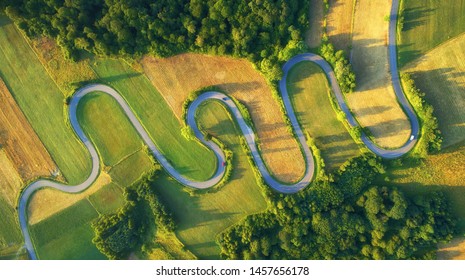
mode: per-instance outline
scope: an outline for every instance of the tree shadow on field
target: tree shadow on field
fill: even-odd
[[[142,75],[141,73],[129,73],[127,74],[122,74],[104,77],[99,77],[99,78],[82,81],[72,83],[71,85],[77,88],[90,84],[98,84],[98,83],[110,85],[115,82],[121,81],[127,79],[133,78]]]
[[[434,110],[433,114],[437,117],[442,135],[444,139],[443,146],[449,146],[465,140],[465,115],[464,111],[465,101],[465,69],[449,68],[439,68],[430,70],[410,72],[411,76],[415,82],[416,87],[425,94],[425,100],[432,105]]]
[[[404,18],[403,26],[402,31],[408,31],[414,29],[414,28],[425,24],[427,20],[427,17],[431,15],[436,9],[427,8],[423,7],[413,7],[415,8],[405,9],[403,14]]]
[[[3,15],[0,11],[0,27],[2,27],[7,25],[12,24],[12,22],[4,13]]]

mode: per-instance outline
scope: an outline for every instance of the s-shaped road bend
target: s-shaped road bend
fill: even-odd
[[[81,88],[73,96],[69,105],[69,116],[72,127],[89,152],[92,162],[92,169],[88,178],[79,185],[71,186],[44,179],[33,182],[24,189],[20,196],[18,209],[20,226],[25,240],[25,247],[32,260],[37,258],[28,228],[27,215],[27,207],[29,199],[33,193],[39,189],[47,187],[59,190],[68,193],[79,193],[88,188],[95,180],[99,174],[100,166],[99,156],[96,149],[86,135],[79,124],[77,117],[77,108],[80,101],[86,94],[93,92],[102,92],[111,96],[117,101],[145,143],[158,161],[170,175],[182,184],[193,188],[202,189],[212,187],[221,181],[225,172],[224,162],[225,156],[220,147],[212,141],[205,140],[195,121],[195,113],[200,104],[208,100],[216,100],[222,102],[230,111],[236,120],[249,148],[254,161],[267,185],[279,192],[286,193],[294,193],[309,185],[313,177],[315,167],[313,156],[298,122],[288,94],[286,82],[289,70],[296,64],[303,61],[309,61],[318,64],[326,74],[341,110],[345,113],[348,123],[353,127],[358,125],[347,105],[338,84],[334,73],[330,65],[318,55],[307,53],[292,57],[283,67],[284,74],[279,85],[287,115],[290,120],[296,137],[299,142],[303,152],[306,166],[304,175],[299,181],[291,185],[279,182],[270,174],[258,150],[253,130],[247,125],[234,101],[225,94],[213,91],[205,92],[192,102],[188,109],[187,122],[200,142],[213,151],[217,159],[217,169],[215,173],[209,180],[201,182],[191,180],[185,177],[175,169],[158,149],[122,96],[111,87],[100,84],[91,84]],[[376,154],[384,158],[395,158],[401,156],[411,150],[417,141],[419,130],[419,124],[415,113],[406,98],[401,87],[397,68],[396,45],[396,29],[398,0],[393,0],[390,20],[389,41],[390,66],[394,90],[399,102],[408,116],[411,123],[412,137],[400,148],[393,150],[382,149],[373,143],[363,132],[361,138],[365,145]]]

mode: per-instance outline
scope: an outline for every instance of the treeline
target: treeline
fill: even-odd
[[[425,94],[416,87],[414,81],[408,73],[402,73],[401,78],[406,94],[415,111],[420,119],[421,123],[421,136],[416,149],[421,156],[425,158],[428,153],[434,153],[440,151],[443,138],[439,129],[438,121],[433,112],[434,110],[432,105],[428,104],[424,98]]]
[[[345,57],[345,52],[342,50],[336,51],[333,45],[327,42],[323,42],[319,50],[320,53],[323,58],[330,63],[334,70],[334,72],[342,92],[345,93],[352,93],[356,86],[356,77],[353,71],[349,62]]]
[[[100,251],[110,259],[122,259],[127,258],[130,253],[136,251],[146,248],[152,243],[154,237],[153,232],[154,226],[159,230],[169,231],[171,232],[175,230],[175,224],[171,215],[159,198],[153,185],[154,180],[158,177],[158,171],[153,171],[131,186],[124,189],[125,205],[114,214],[108,214],[102,215],[91,224],[95,235],[93,242]]]
[[[246,58],[253,62],[269,77],[276,80],[281,77],[280,62],[285,61],[304,47],[302,36],[308,25],[308,1],[294,0],[259,0],[243,1],[209,0],[79,0],[72,1],[55,0],[19,0],[7,2],[6,13],[23,30],[30,36],[43,35],[56,39],[68,58],[75,59],[79,57],[79,50],[84,50],[100,55],[111,56],[152,54],[163,57],[189,51],[213,54],[224,54]]]
[[[392,187],[378,187],[373,183],[378,174],[384,172],[384,168],[376,158],[369,156],[362,156],[349,161],[336,175],[333,182],[327,179],[317,181],[312,186],[292,195],[286,195],[269,192],[271,207],[267,212],[249,216],[242,221],[223,232],[218,238],[222,257],[228,259],[429,259],[435,257],[436,245],[439,241],[450,240],[455,230],[455,221],[450,213],[449,204],[442,193],[435,193],[408,198],[400,191]]]

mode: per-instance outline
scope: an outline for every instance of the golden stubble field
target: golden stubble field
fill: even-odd
[[[252,66],[248,61],[244,60],[195,54],[183,54],[172,57],[160,59],[146,56],[141,62],[143,69],[153,84],[163,96],[178,118],[182,115],[182,104],[190,93],[203,87],[210,86],[216,86],[226,93],[230,94],[246,105],[249,110],[256,129],[261,146],[262,155],[271,172],[280,180],[287,182],[295,182],[303,175],[305,168],[304,160],[297,142],[288,130],[283,118],[279,103],[272,97],[271,91],[263,76],[256,70]]]
[[[12,96],[4,82],[0,78],[0,138],[1,156],[0,172],[10,178],[3,178],[0,182],[2,183],[0,187],[6,200],[15,205],[22,182],[41,176],[50,177],[53,172],[57,171],[57,167],[39,138],[34,131]]]
[[[394,148],[402,146],[408,139],[410,135],[410,124],[408,119],[397,101],[391,82],[391,76],[389,71],[387,42],[389,22],[384,17],[389,14],[391,5],[390,1],[380,0],[359,0],[356,4],[354,18],[352,49],[350,54],[352,65],[357,77],[357,87],[354,93],[346,95],[349,105],[361,125],[369,129],[377,144],[386,148]]]
[[[353,12],[355,0],[329,0],[330,9],[327,18],[327,32],[330,42],[334,44],[335,48],[339,50],[344,50],[348,53],[351,43],[352,32],[353,16]]]

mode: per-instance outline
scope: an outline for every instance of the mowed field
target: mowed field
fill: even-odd
[[[264,211],[267,206],[260,188],[257,184],[256,180],[239,140],[240,131],[236,125],[230,118],[229,114],[220,103],[211,101],[202,106],[198,114],[198,122],[209,132],[220,139],[227,147],[233,151],[233,172],[228,183],[215,192],[196,192],[192,195],[174,180],[166,176],[157,181],[158,190],[162,195],[163,200],[173,213],[177,226],[177,234],[180,240],[185,244],[186,248],[195,254],[199,259],[219,259],[219,248],[215,241],[218,234],[244,217],[251,214]]]
[[[160,59],[146,57],[141,61],[144,71],[170,106],[177,117],[181,119],[182,104],[190,93],[203,87],[210,86],[216,86],[224,92],[233,96],[243,103],[248,109],[252,118],[260,143],[261,153],[267,166],[277,179],[286,182],[295,182],[303,175],[305,166],[304,160],[297,142],[287,129],[279,104],[272,96],[270,89],[265,80],[252,66],[248,61],[228,58],[194,54],[182,54],[170,58]],[[287,161],[290,157],[294,161]]]
[[[408,63],[420,57],[428,51],[442,43],[457,36],[465,31],[465,0],[430,1],[420,0],[402,0],[403,18],[404,16],[403,27],[398,43],[399,63],[399,67],[405,66]]]
[[[21,110],[16,103],[13,97],[0,77],[0,144],[10,159],[22,179],[25,180],[41,176],[51,176],[53,172],[57,170],[57,167],[42,143],[28,122]],[[13,192],[13,197],[17,197]]]
[[[324,4],[322,0],[310,0],[309,7],[310,7],[309,16],[310,21],[309,24],[309,28],[305,36],[305,41],[308,47],[313,48],[317,48],[321,43],[323,32],[324,8]]]
[[[83,146],[78,140],[70,127],[66,124],[65,115],[64,96],[49,76],[33,51],[20,33],[9,20],[0,15],[0,62],[0,75],[32,127],[52,157],[62,174],[69,183],[78,183],[88,176],[88,170],[90,170],[90,158]]]
[[[425,99],[432,105],[439,120],[439,127],[444,137],[443,148],[465,140],[465,33],[453,39],[452,39],[428,52],[418,59],[406,65],[402,71],[411,73],[417,87],[426,94]]]
[[[408,119],[397,101],[391,82],[391,77],[389,71],[387,41],[389,22],[383,18],[390,13],[390,2],[383,0],[359,0],[356,5],[355,12],[351,56],[352,65],[357,78],[357,86],[354,93],[346,95],[349,106],[362,127],[368,128],[377,145],[387,148],[396,148],[402,146],[408,139],[410,135],[410,124]]]
[[[347,160],[359,154],[360,150],[358,146],[354,141],[343,124],[338,118],[331,104],[330,88],[325,74],[316,64],[309,62],[301,62],[295,66],[288,74],[288,89],[295,112],[301,125],[304,130],[314,141],[316,146],[320,150],[328,171],[334,171],[343,163]]]
[[[352,34],[353,17],[353,13],[354,7],[356,0],[329,0],[330,7],[329,12],[327,16],[327,31],[330,43],[331,41],[334,45],[337,50],[343,50],[348,53],[350,51]]]

